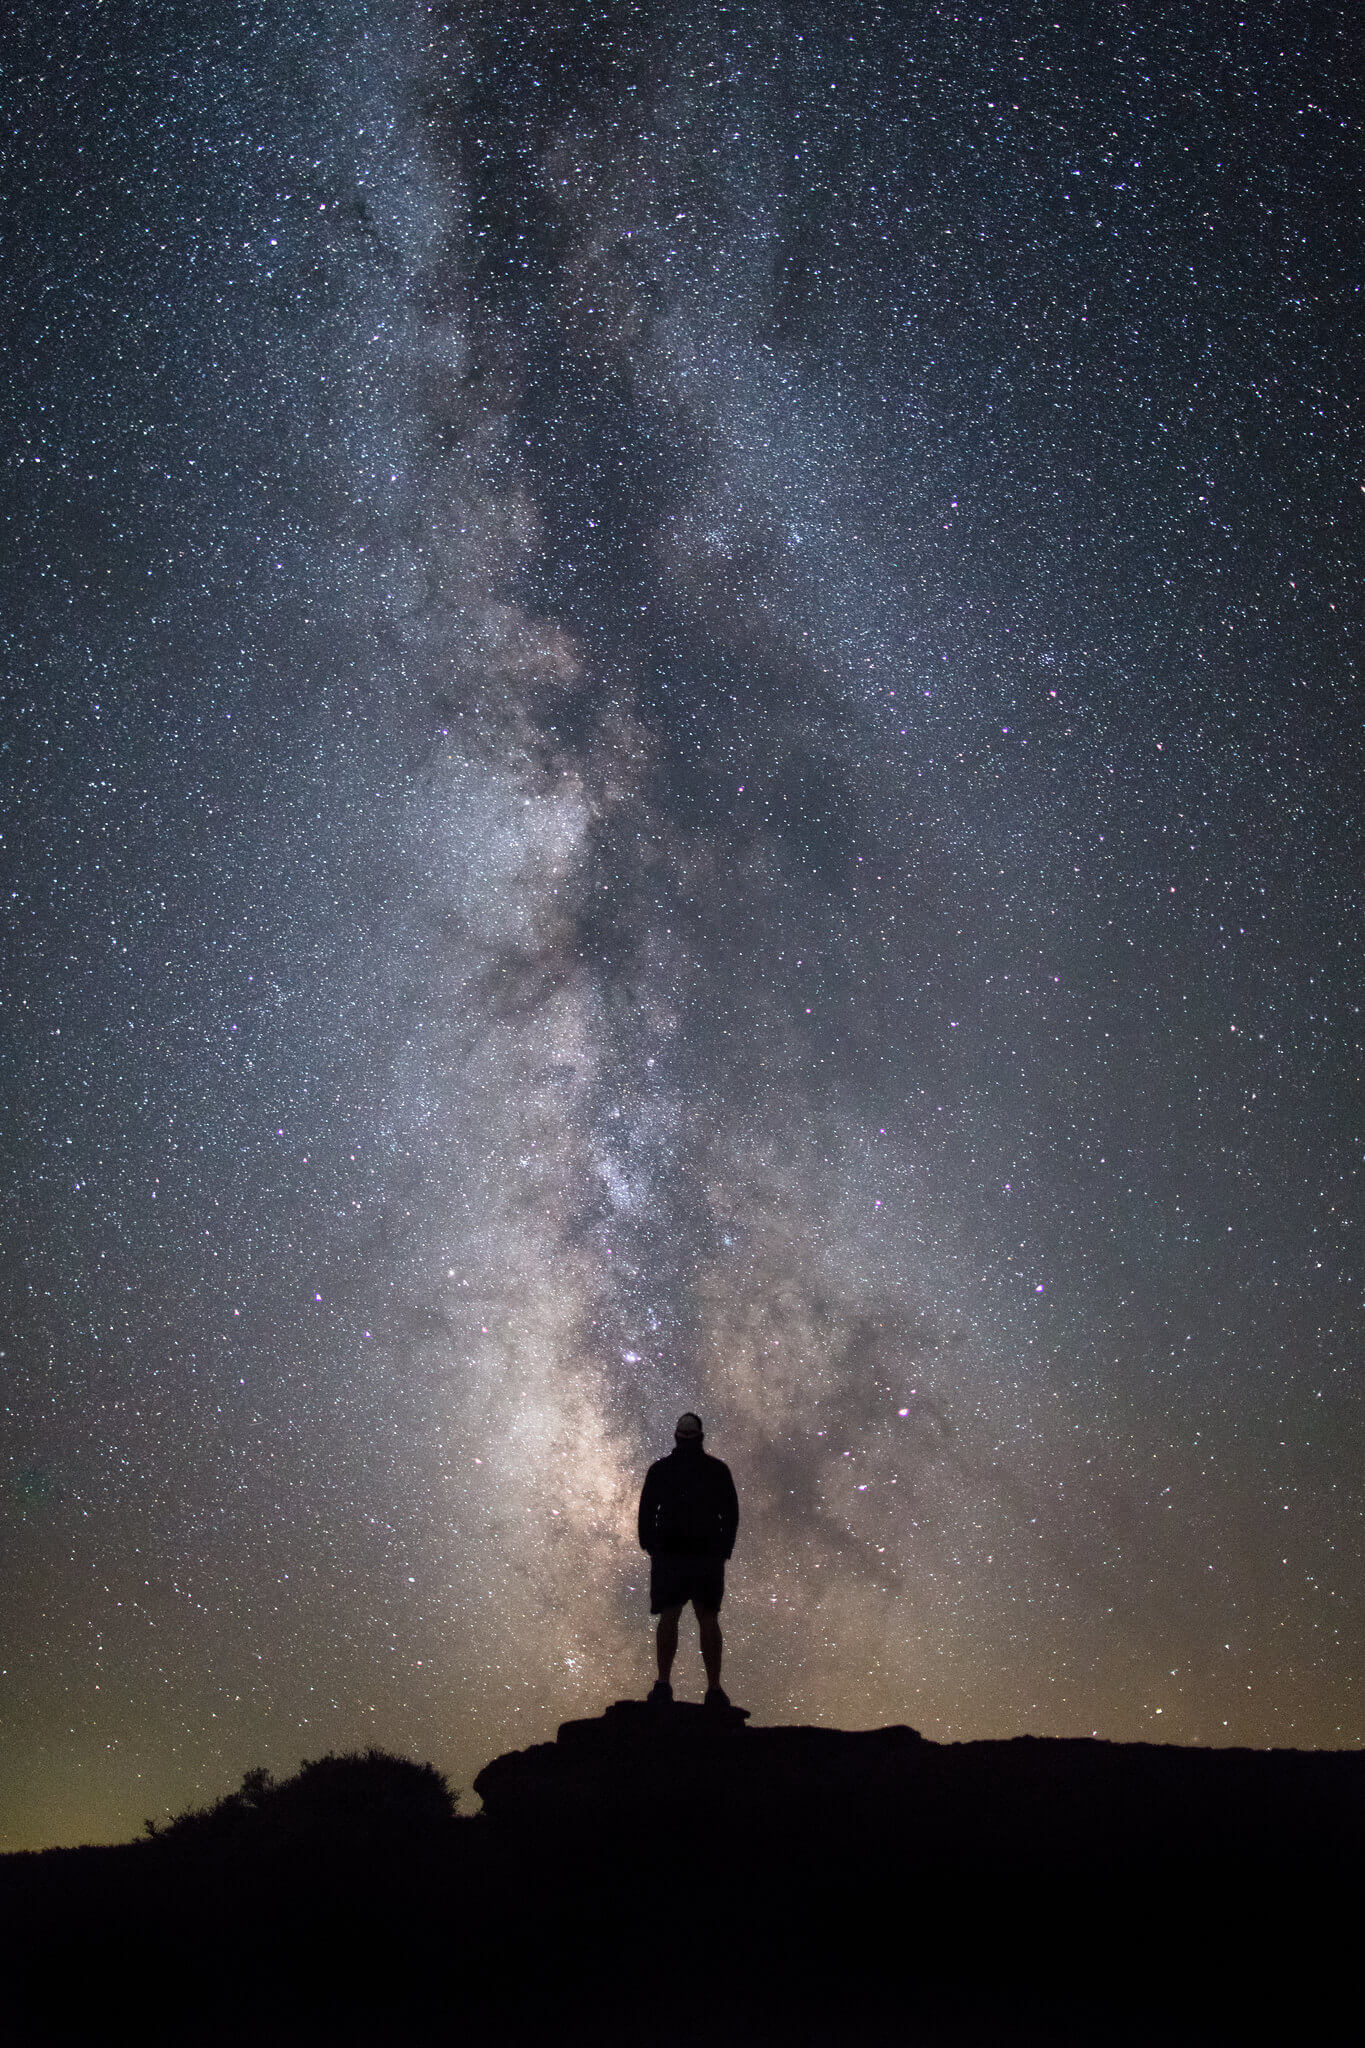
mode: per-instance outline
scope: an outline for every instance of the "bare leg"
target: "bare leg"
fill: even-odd
[[[702,1607],[694,1602],[699,1626],[701,1650],[709,1689],[720,1686],[723,1642],[717,1612]]]
[[[680,1607],[671,1607],[661,1611],[658,1620],[656,1643],[658,1675],[661,1680],[668,1682],[676,1653],[678,1641]]]

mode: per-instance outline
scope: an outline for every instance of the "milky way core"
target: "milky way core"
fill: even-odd
[[[689,1406],[737,1477],[743,1520],[726,1603],[728,1689],[760,1719],[911,1724],[940,1739],[1023,1733],[1338,1747],[1360,1742],[1359,836],[1361,507],[1356,286],[1361,161],[1347,9],[1133,7],[1087,14],[924,5],[185,5],[116,13],[87,2],[13,30],[6,537],[4,1598],[0,1844],[117,1838],[266,1766],[371,1742],[472,1772],[652,1677],[638,1485]]]

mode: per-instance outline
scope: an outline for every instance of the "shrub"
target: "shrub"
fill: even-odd
[[[431,1836],[445,1830],[454,1818],[456,1801],[442,1774],[429,1764],[419,1764],[373,1748],[363,1753],[331,1754],[302,1764],[297,1774],[278,1782],[263,1768],[246,1772],[241,1787],[207,1808],[189,1809],[162,1826],[147,1820],[147,1836],[159,1844],[211,1848],[268,1846],[310,1848],[376,1847]]]

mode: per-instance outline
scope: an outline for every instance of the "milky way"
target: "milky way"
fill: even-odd
[[[1129,8],[1079,27],[1032,7],[609,6],[458,10],[342,5],[74,9],[17,37],[5,98],[20,148],[9,274],[5,1052],[5,1845],[115,1837],[266,1765],[374,1740],[469,1776],[488,1756],[648,1683],[651,1647],[633,1504],[682,1407],[697,1407],[739,1484],[743,1520],[727,1605],[729,1689],[762,1719],[910,1723],[939,1738],[1035,1733],[1343,1746],[1361,1741],[1358,1014],[1360,461],[1350,430],[1360,158],[1346,10]]]

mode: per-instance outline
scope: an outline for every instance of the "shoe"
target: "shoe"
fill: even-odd
[[[647,1697],[647,1704],[656,1707],[671,1706],[673,1702],[673,1691],[670,1682],[661,1678],[656,1681]]]
[[[712,1709],[730,1709],[731,1703],[723,1688],[718,1685],[707,1689],[704,1701],[705,1707]]]

